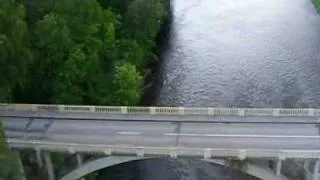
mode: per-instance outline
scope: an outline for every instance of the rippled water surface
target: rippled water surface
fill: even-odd
[[[156,102],[157,105],[184,106],[263,107],[312,107],[320,104],[320,18],[310,0],[173,0],[173,21],[168,46],[162,57],[161,74],[159,85],[159,91]]]
[[[172,0],[173,10],[173,20],[168,45],[162,57],[156,104],[166,106],[204,106],[243,107],[313,107],[320,104],[320,17],[316,12],[310,0]],[[200,161],[176,160],[168,160],[162,159],[127,164],[114,167],[108,170],[110,175],[109,179],[124,180],[237,180],[251,180],[255,178],[217,166],[211,166]]]

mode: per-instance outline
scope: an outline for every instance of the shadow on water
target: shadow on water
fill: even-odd
[[[113,180],[258,180],[258,178],[253,177],[249,175],[244,174],[238,171],[232,170],[223,166],[212,164],[202,162],[198,160],[188,159],[179,159],[175,160],[162,158],[164,159],[153,159],[133,162],[129,163],[125,163],[120,165],[108,168],[102,171],[103,173],[99,176],[97,180],[106,180],[104,179]]]

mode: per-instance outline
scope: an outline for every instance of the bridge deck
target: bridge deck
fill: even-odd
[[[280,123],[276,124],[262,123],[214,123],[176,122],[116,121],[110,121],[93,119],[77,121],[65,119],[39,118],[11,117],[5,117],[3,120],[6,134],[9,139],[16,139],[24,141],[42,141],[58,143],[65,143],[66,149],[70,143],[79,144],[82,146],[91,145],[107,147],[142,147],[166,149],[175,148],[205,149],[209,148],[214,149],[238,149],[291,150],[313,150],[318,151],[320,147],[319,127],[315,124],[286,124]],[[235,154],[239,153],[235,150]]]
[[[221,108],[188,108],[120,107],[78,106],[52,105],[12,105],[0,104],[0,117],[4,122],[5,132],[12,146],[18,147],[22,146],[31,147],[35,144],[44,148],[58,148],[66,150],[71,147],[84,150],[86,149],[102,151],[111,147],[134,152],[141,148],[149,148],[150,152],[159,149],[166,151],[173,149],[179,149],[184,154],[189,154],[185,151],[198,151],[194,154],[203,154],[205,150],[214,149],[222,154],[226,151],[237,155],[243,149],[251,151],[251,155],[259,156],[259,152],[266,151],[264,155],[269,156],[279,155],[279,151],[284,150],[288,151],[303,152],[302,155],[295,154],[291,157],[320,157],[320,132],[319,128],[320,118],[318,109],[253,109]]]

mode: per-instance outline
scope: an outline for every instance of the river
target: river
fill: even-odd
[[[156,95],[154,104],[164,106],[200,106],[239,107],[317,107],[320,103],[320,18],[310,0],[172,0],[173,16],[168,42],[162,54]],[[249,180],[256,179],[220,166],[211,166],[205,163],[184,159],[177,160],[161,159],[130,163],[109,168],[105,172],[108,179],[123,180],[235,180]]]
[[[156,105],[171,106],[208,106],[231,107],[314,107],[320,104],[320,18],[310,0],[173,0],[173,20],[168,45],[162,56],[162,62],[160,72],[161,77],[158,84],[158,92],[155,103]]]

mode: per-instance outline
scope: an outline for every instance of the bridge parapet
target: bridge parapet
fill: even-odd
[[[300,109],[278,108],[224,108],[204,107],[200,108],[196,107],[145,107],[123,106],[89,106],[67,105],[51,105],[29,104],[0,104],[0,110],[28,111],[43,111],[66,112],[80,112],[103,113],[123,114],[146,115],[198,115],[221,116],[272,116],[279,117],[283,116],[288,117],[313,117],[320,116],[320,109]]]

